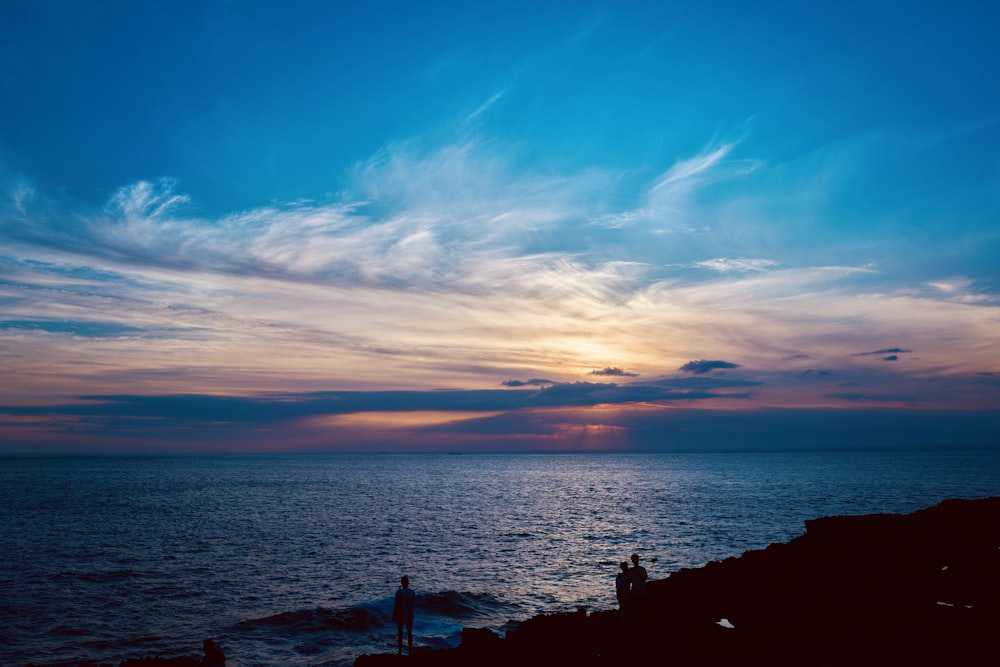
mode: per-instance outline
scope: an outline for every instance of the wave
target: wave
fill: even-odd
[[[304,634],[326,632],[331,630],[350,631],[366,631],[385,625],[387,617],[359,606],[346,609],[336,610],[321,608],[285,612],[259,619],[248,620],[235,624],[235,629],[246,632],[262,631],[273,632],[283,629],[289,634]]]
[[[264,644],[276,648],[282,646],[300,656],[313,658],[340,654],[356,656],[362,653],[390,652],[395,649],[396,626],[391,622],[392,596],[362,602],[348,607],[299,609],[235,623],[227,633],[227,640],[235,645]],[[415,640],[422,645],[443,648],[458,646],[464,627],[490,627],[500,630],[517,611],[515,605],[508,604],[488,593],[450,591],[418,593],[414,629]]]
[[[380,599],[362,602],[348,608],[332,609],[321,607],[284,612],[258,619],[251,619],[237,623],[233,629],[251,632],[258,630],[273,631],[283,628],[290,633],[313,633],[333,630],[362,632],[380,628],[391,624],[392,596]],[[478,593],[451,591],[433,593],[417,593],[417,617],[450,619],[456,621],[496,620],[503,615],[516,612],[516,606],[505,603],[489,593]]]
[[[504,614],[511,614],[517,611],[516,605],[504,603],[490,593],[481,593],[446,591],[441,593],[417,594],[417,608],[427,613],[443,616],[465,621],[486,620],[493,620]]]

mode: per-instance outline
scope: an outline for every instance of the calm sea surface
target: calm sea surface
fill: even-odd
[[[952,497],[973,498],[1000,495],[1000,455],[993,453],[922,454],[894,453],[709,454],[299,455],[0,458],[0,666],[89,660],[115,662],[128,657],[200,654],[202,639],[215,638],[233,665],[349,665],[359,653],[395,651],[395,628],[388,623],[392,596],[402,573],[418,593],[415,645],[455,646],[462,627],[505,628],[536,613],[613,607],[616,565],[635,550],[646,560],[653,578],[801,535],[804,520],[827,515],[914,511]]]

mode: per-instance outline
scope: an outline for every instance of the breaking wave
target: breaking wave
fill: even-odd
[[[390,617],[393,600],[391,596],[343,608],[322,608],[300,609],[236,623],[229,629],[227,641],[235,645],[246,643],[270,646],[277,655],[292,652],[304,658],[322,655],[324,665],[349,664],[360,653],[377,653],[393,650],[396,640],[396,628]],[[439,648],[453,647],[459,644],[463,627],[489,627],[501,633],[510,625],[519,612],[517,606],[501,601],[491,594],[452,591],[418,593],[414,632],[421,637],[421,644]],[[350,652],[340,655],[344,646],[351,647]]]

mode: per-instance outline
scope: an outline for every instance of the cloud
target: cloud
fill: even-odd
[[[873,404],[822,410],[812,409],[664,409],[656,406],[636,405],[594,409],[565,406],[520,409],[493,414],[468,412],[468,418],[394,421],[395,414],[379,412],[376,419],[355,423],[302,408],[287,397],[250,401],[220,402],[216,397],[182,397],[169,409],[155,399],[128,409],[127,397],[104,413],[87,416],[68,411],[63,414],[40,413],[38,408],[21,408],[22,414],[0,422],[0,428],[8,432],[29,420],[35,424],[46,418],[49,428],[27,441],[35,444],[30,450],[17,450],[17,440],[4,437],[2,451],[200,451],[303,451],[460,450],[464,451],[573,449],[586,446],[598,449],[625,448],[642,451],[702,451],[919,448],[958,449],[969,447],[995,448],[995,434],[1000,426],[1000,412],[993,410],[915,410],[885,409],[889,397],[852,397],[847,401]]]
[[[501,91],[492,95],[484,102],[466,117],[465,121],[470,122],[475,120],[500,100],[506,95],[506,91]]]
[[[658,384],[570,383],[535,382],[548,385],[538,389],[395,391],[327,391],[267,394],[252,396],[224,396],[197,394],[144,395],[124,394],[83,395],[76,402],[42,406],[0,405],[0,415],[22,418],[47,419],[76,424],[79,431],[104,432],[111,438],[119,427],[127,427],[128,432],[172,432],[181,435],[189,429],[215,427],[225,424],[267,427],[283,424],[289,427],[303,420],[334,415],[392,412],[456,412],[485,413],[557,407],[586,407],[602,404],[626,404],[638,402],[689,400],[742,397],[746,394],[718,394],[701,387],[688,387],[682,390]]]
[[[128,219],[143,218],[159,218],[176,210],[177,207],[190,201],[188,195],[174,193],[177,183],[176,179],[162,178],[154,182],[146,181],[139,181],[134,184],[120,188],[110,199],[107,205],[108,213],[114,217],[123,217]]]
[[[143,329],[114,322],[51,320],[0,320],[0,330],[9,329],[17,329],[29,331],[41,331],[52,333],[92,338],[112,338],[141,333]]]
[[[4,303],[7,390],[0,388],[0,403],[13,403],[14,387],[40,398],[62,377],[59,395],[158,392],[252,393],[269,390],[303,391],[353,387],[370,390],[464,387],[544,388],[581,374],[617,380],[654,376],[663,367],[700,377],[741,364],[698,358],[707,349],[755,370],[755,397],[769,396],[789,378],[767,373],[775,359],[805,359],[789,352],[809,349],[810,366],[842,370],[837,361],[852,355],[903,359],[909,348],[876,349],[885,331],[902,331],[924,359],[894,364],[892,382],[912,381],[918,374],[961,373],[990,367],[997,306],[964,303],[940,288],[912,290],[869,264],[796,265],[748,250],[726,251],[743,227],[705,224],[695,234],[666,238],[652,199],[632,208],[620,205],[632,192],[684,194],[665,203],[682,220],[697,221],[714,198],[696,196],[703,188],[748,173],[730,144],[675,163],[657,182],[622,185],[627,176],[594,169],[567,172],[527,168],[498,143],[466,137],[450,145],[430,146],[420,141],[394,143],[356,168],[336,201],[275,205],[203,219],[173,179],[144,180],[119,189],[97,211],[50,200],[35,191],[18,199],[23,215],[10,202],[0,218],[0,302]],[[678,385],[678,379],[577,390],[591,401],[708,399],[720,385]],[[605,215],[628,225],[595,224]],[[526,367],[534,377],[507,379]],[[876,393],[900,393],[879,385]],[[728,184],[719,197],[732,197]]]
[[[765,384],[759,380],[738,379],[729,374],[718,376],[708,376],[704,375],[666,378],[648,383],[652,385],[687,391],[698,390],[716,390],[734,387],[758,387]]]
[[[677,188],[682,184],[688,183],[697,177],[706,175],[714,167],[718,164],[732,151],[734,144],[724,144],[715,148],[709,148],[694,157],[678,161],[654,183],[651,189],[652,194],[667,189]]]
[[[761,162],[751,159],[727,159],[737,146],[736,142],[709,145],[696,155],[676,160],[671,167],[643,187],[637,205],[631,208],[617,209],[597,215],[590,213],[586,218],[592,226],[622,231],[641,229],[656,235],[670,231],[693,232],[705,229],[722,204],[718,202],[704,203],[701,196],[711,188],[719,184],[744,178],[759,169]],[[678,252],[675,245],[672,252]]]
[[[704,359],[687,362],[677,370],[699,374],[706,373],[718,369],[723,369],[738,368],[739,364],[718,360],[705,360]]]
[[[623,369],[616,367],[605,367],[604,369],[591,371],[589,374],[599,376],[635,377],[639,374],[624,371]]]
[[[898,359],[898,354],[907,354],[912,353],[912,350],[900,348],[897,347],[865,352],[855,353],[851,356],[857,357],[864,356],[890,355],[895,358],[891,358],[887,357],[882,360],[890,361],[894,361]]]
[[[990,372],[980,372],[977,379],[973,382],[976,384],[980,384],[984,386],[990,386],[996,388],[1000,388],[1000,373]]]
[[[26,179],[19,178],[8,182],[5,181],[3,185],[4,191],[14,208],[22,218],[28,214],[28,210],[31,203],[37,196],[37,191],[35,186]]]
[[[534,378],[529,380],[518,380],[512,379],[506,380],[501,383],[503,386],[514,387],[537,386],[543,386],[556,384],[554,381],[543,379]]]
[[[883,394],[868,392],[846,392],[842,393],[834,393],[826,394],[826,397],[853,402],[861,402],[884,403],[889,402],[912,403],[921,402],[920,398],[913,394]]]
[[[732,159],[731,154],[739,144],[735,141],[708,146],[695,156],[677,160],[670,168],[652,183],[645,193],[643,205],[644,216],[647,220],[666,222],[672,227],[690,230],[702,228],[726,207],[722,201],[705,202],[702,196],[711,188],[720,184],[746,178],[763,166],[758,159]]]
[[[737,259],[717,258],[694,263],[696,266],[711,269],[720,273],[741,272],[757,272],[764,271],[778,264],[776,261],[767,259]]]
[[[574,383],[559,383],[543,389],[539,392],[536,399],[540,405],[592,405],[596,403],[615,402],[615,398],[618,388],[618,384],[608,383],[572,382]]]

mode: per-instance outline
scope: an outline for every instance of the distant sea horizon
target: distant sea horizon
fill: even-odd
[[[874,445],[867,440],[856,443],[811,445],[780,444],[696,445],[665,448],[558,448],[494,449],[474,447],[459,447],[430,449],[328,448],[284,448],[241,450],[194,450],[169,448],[151,449],[116,448],[79,450],[73,449],[34,450],[29,448],[0,452],[0,461],[7,458],[162,457],[299,456],[474,455],[553,455],[557,456],[586,454],[597,455],[657,455],[680,454],[687,455],[736,454],[861,453],[926,453],[930,454],[993,453],[1000,455],[1000,442],[963,441],[956,444],[926,444],[890,443]]]
[[[638,552],[654,578],[791,539],[804,532],[804,521],[822,516],[912,512],[948,499],[1000,496],[1000,450],[994,448],[849,450],[801,450],[718,452],[533,452],[203,453],[21,453],[0,455],[0,665],[81,661],[115,662],[131,657],[199,654],[202,640],[215,638],[233,665],[350,665],[358,654],[395,651],[395,631],[388,618],[399,576],[407,573],[418,596],[415,644],[438,647],[455,645],[463,627],[488,627],[500,633],[537,613],[615,608],[613,581],[619,562]]]

